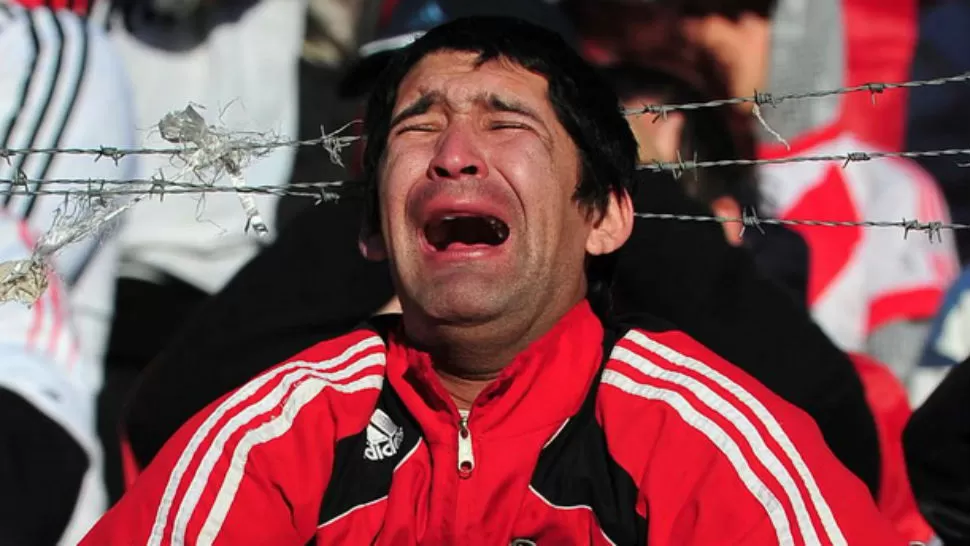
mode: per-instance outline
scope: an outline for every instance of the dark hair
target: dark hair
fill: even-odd
[[[363,158],[363,176],[371,196],[367,221],[371,230],[377,226],[377,181],[389,132],[389,126],[400,83],[412,68],[427,55],[441,51],[477,52],[479,65],[498,59],[509,61],[547,79],[549,99],[558,119],[577,147],[581,168],[574,198],[592,212],[604,212],[611,194],[632,193],[637,157],[637,145],[631,130],[620,110],[618,97],[602,76],[556,33],[518,19],[503,17],[473,17],[457,19],[433,29],[406,48],[398,52],[380,76],[369,99],[365,119],[366,146]],[[613,261],[605,256],[590,259],[587,271],[591,292],[599,292],[612,276],[611,268],[601,265]]]
[[[555,33],[517,19],[502,17],[475,17],[459,19],[431,30],[392,59],[378,81],[369,99],[365,119],[365,132],[368,136],[363,161],[364,180],[375,188],[381,160],[386,145],[392,111],[396,102],[399,84],[411,69],[428,54],[444,50],[476,52],[479,66],[491,60],[505,59],[548,79],[548,96],[557,117],[577,147],[582,168],[575,196],[579,202],[599,211],[605,210],[610,193],[631,192],[637,156],[635,139],[619,108],[619,101],[608,83]]]

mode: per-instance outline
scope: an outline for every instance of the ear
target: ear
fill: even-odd
[[[610,194],[608,204],[604,213],[594,225],[587,237],[586,246],[586,252],[591,255],[604,255],[614,252],[624,244],[631,235],[634,221],[632,201],[628,193],[624,192],[619,196],[614,193]]]
[[[361,233],[358,239],[358,245],[361,253],[364,258],[370,261],[379,262],[387,259],[386,247],[381,232],[371,233],[372,234]]]
[[[711,208],[714,215],[718,217],[739,218],[743,215],[738,203],[734,198],[727,196],[723,196],[714,200],[711,204]],[[743,223],[736,221],[722,223],[726,238],[729,244],[733,246],[740,246],[743,242],[742,237]]]

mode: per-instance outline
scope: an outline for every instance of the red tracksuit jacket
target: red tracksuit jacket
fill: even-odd
[[[92,530],[81,545],[381,545],[604,545],[699,546],[764,544],[882,546],[905,545],[876,508],[865,486],[836,461],[810,418],[681,332],[604,328],[584,301],[526,350],[477,399],[466,419],[461,415],[437,379],[427,355],[405,345],[396,324],[365,327],[307,349],[207,407],[182,427],[119,503]]]

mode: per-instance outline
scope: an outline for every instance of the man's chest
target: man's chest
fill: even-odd
[[[407,424],[394,425],[392,419],[377,419],[383,423],[344,443],[322,506],[315,538],[317,544],[355,544],[400,545],[437,544],[497,545],[516,544],[638,544],[645,535],[646,520],[636,512],[637,489],[632,479],[613,463],[595,427],[569,423],[551,440],[556,428],[517,438],[505,438],[492,434],[479,434],[471,438],[475,464],[470,471],[458,464],[465,455],[457,443],[430,443]]]

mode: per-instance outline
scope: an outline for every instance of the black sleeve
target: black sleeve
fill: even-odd
[[[912,415],[904,431],[903,444],[909,479],[922,514],[946,546],[970,545],[970,358],[953,369],[930,396]]]
[[[59,425],[38,410],[19,395],[9,390],[0,388],[0,485],[0,544],[24,546],[49,546],[58,543],[75,510],[84,476],[88,469],[89,459],[84,449]]]
[[[351,329],[389,300],[394,294],[387,265],[368,262],[359,253],[357,242],[364,202],[348,197],[337,203],[322,203],[301,213],[280,234],[277,240],[253,259],[222,290],[203,305],[183,327],[172,343],[156,359],[137,382],[124,415],[122,424],[135,456],[140,465],[146,465],[175,431],[194,414],[219,397],[246,382],[264,369],[334,334]]]
[[[861,381],[851,361],[830,341],[791,295],[761,273],[747,250],[728,245],[720,225],[714,222],[659,220],[638,218],[630,241],[620,251],[612,296],[617,315],[629,312],[648,313],[671,322],[714,351],[741,368],[784,399],[813,416],[832,451],[846,467],[864,481],[874,494],[879,490],[880,456],[874,418],[867,404]],[[636,192],[634,208],[639,212],[709,216],[711,211],[689,199],[671,176],[642,173]]]

